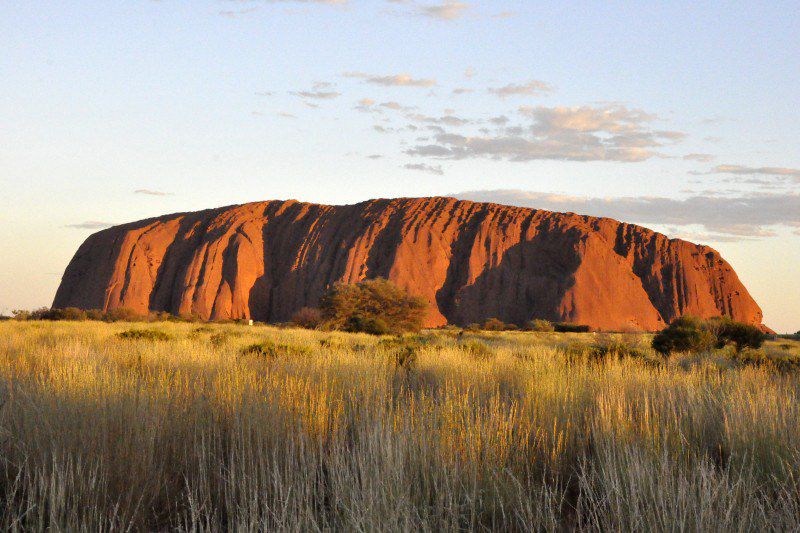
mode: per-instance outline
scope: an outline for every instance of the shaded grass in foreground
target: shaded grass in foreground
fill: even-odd
[[[161,341],[118,338],[129,323],[0,323],[0,375],[3,401],[0,413],[0,525],[5,529],[103,529],[376,530],[446,530],[487,528],[497,530],[643,530],[737,531],[798,529],[800,522],[798,381],[796,374],[733,364],[721,354],[674,358],[666,365],[650,365],[646,337],[625,336],[641,357],[575,358],[569,346],[592,337],[554,333],[432,334],[410,344],[361,335],[235,326],[151,325],[171,338]],[[256,344],[278,349],[267,358],[246,349]]]

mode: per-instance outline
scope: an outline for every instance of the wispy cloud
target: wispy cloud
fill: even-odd
[[[383,108],[389,109],[395,111],[409,111],[415,108],[403,105],[395,101],[382,102],[379,106]]]
[[[112,223],[99,221],[86,221],[81,223],[69,224],[64,227],[77,229],[90,230],[94,230],[103,229],[114,226],[116,224]]]
[[[647,123],[655,120],[655,116],[639,110],[617,105],[598,107],[550,107],[520,108],[521,116],[531,123],[521,126],[507,126],[501,116],[489,121],[500,127],[493,133],[487,129],[482,129],[482,135],[464,135],[441,131],[434,138],[436,143],[414,146],[406,150],[406,154],[446,159],[486,158],[519,162],[535,160],[608,161],[633,162],[643,161],[658,155],[657,147],[680,141],[685,135],[681,132],[651,129]]]
[[[254,12],[258,10],[258,7],[252,7],[240,9],[230,10],[223,10],[219,11],[219,15],[230,18],[234,18]]]
[[[304,98],[319,99],[332,99],[337,97],[341,95],[341,93],[334,91],[295,91],[290,93],[292,95]]]
[[[417,122],[450,126],[455,127],[463,126],[472,122],[470,121],[472,120],[449,114],[437,117],[433,117],[418,113],[411,113],[406,115],[407,119]]]
[[[345,5],[349,4],[349,0],[261,0],[260,2],[257,0],[236,0],[237,3],[244,4],[267,3],[273,3],[277,4],[282,3],[299,3],[310,4],[333,5]],[[257,6],[256,6],[237,9],[229,9],[218,11],[221,16],[233,18],[253,12],[257,10]],[[228,3],[234,3],[232,0]]]
[[[437,175],[443,175],[444,173],[443,169],[438,165],[416,164],[405,164],[402,168],[413,170],[430,173]]]
[[[455,20],[464,16],[469,7],[467,3],[454,0],[448,0],[439,4],[419,6],[416,11],[419,14],[433,18],[450,21]]]
[[[523,96],[540,95],[552,92],[553,88],[548,84],[542,81],[536,80],[532,80],[523,84],[509,84],[501,87],[489,88],[488,92],[501,98],[505,98],[515,96]]]
[[[343,76],[351,78],[358,78],[362,79],[367,83],[385,86],[416,87],[430,87],[436,85],[436,79],[429,79],[415,78],[410,75],[405,73],[390,75],[373,75],[360,72],[345,72]]]
[[[355,105],[354,109],[358,111],[367,113],[368,112],[380,112],[373,107],[374,103],[375,105],[375,100],[371,98],[362,98]]]
[[[313,85],[311,90],[295,91],[291,91],[289,94],[306,99],[334,99],[341,95],[341,93],[331,89],[335,85],[329,82],[317,81]]]
[[[795,193],[734,195],[699,194],[682,199],[659,197],[632,197],[600,198],[518,190],[485,190],[464,192],[454,195],[462,199],[527,207],[608,217],[628,222],[676,227],[675,232],[688,232],[687,226],[701,226],[706,232],[706,238],[717,236],[715,240],[737,240],[745,238],[760,238],[775,235],[774,227],[800,228],[800,195]]]
[[[695,161],[702,162],[708,162],[714,159],[716,157],[710,154],[700,153],[691,153],[683,156],[682,159],[685,160]]]
[[[794,179],[796,181],[800,181],[800,169],[781,167],[769,167],[765,166],[757,167],[726,164],[724,165],[719,165],[713,168],[709,173],[721,173],[739,175],[760,175]]]
[[[168,196],[172,194],[172,193],[149,189],[138,189],[134,191],[135,194],[139,194],[153,196]]]

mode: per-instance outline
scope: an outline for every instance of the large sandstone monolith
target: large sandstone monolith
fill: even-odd
[[[353,205],[333,206],[287,201],[269,201],[166,216],[117,226],[95,233],[85,241],[67,267],[53,307],[130,308],[138,312],[162,310],[177,314],[195,314],[209,319],[246,318],[267,321],[286,321],[299,307],[316,305],[324,291],[336,281],[353,282],[370,277],[386,277],[431,302],[426,325],[465,324],[493,317],[517,323],[537,318],[586,324],[601,330],[658,330],[677,316],[688,314],[704,317],[726,315],[746,323],[761,324],[762,312],[730,266],[713,248],[663,236],[649,229],[604,218],[436,197],[432,198],[373,200]]]

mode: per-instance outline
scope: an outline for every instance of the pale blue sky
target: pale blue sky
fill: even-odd
[[[766,312],[766,323],[783,331],[800,329],[800,90],[800,8],[796,3],[701,5],[695,2],[650,3],[487,1],[385,1],[314,2],[223,0],[38,1],[4,0],[0,2],[0,280],[0,311],[49,304],[67,261],[92,228],[171,212],[275,198],[345,204],[375,197],[453,194],[620,218],[715,246],[732,264]]]

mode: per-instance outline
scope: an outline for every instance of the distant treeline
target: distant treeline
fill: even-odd
[[[319,308],[304,307],[295,313],[290,322],[275,325],[282,326],[294,326],[309,329],[336,330],[374,334],[396,334],[420,331],[429,305],[427,301],[411,294],[406,290],[383,278],[376,278],[352,284],[334,284],[322,297]],[[198,315],[174,315],[164,311],[151,312],[144,315],[126,307],[105,311],[96,309],[88,310],[70,307],[66,308],[41,308],[33,311],[13,310],[13,318],[17,320],[80,321],[89,320],[111,322],[200,322],[205,321]],[[590,326],[536,319],[521,323],[506,323],[496,318],[490,318],[482,323],[469,324],[464,329],[471,331],[520,331],[585,333],[591,331]],[[248,323],[249,319],[214,321],[232,323]],[[445,328],[458,327],[450,325]]]
[[[0,318],[24,321],[46,320],[51,321],[92,321],[115,322],[186,322],[247,323],[249,319],[228,319],[211,321],[202,319],[199,315],[175,315],[165,311],[153,312],[142,314],[128,308],[120,308],[107,311],[96,309],[85,310],[73,307],[59,309],[45,307],[33,310],[13,310],[11,317]],[[583,333],[592,331],[590,326],[570,323],[551,322],[546,320],[536,319],[523,324],[507,323],[495,318],[491,318],[481,323],[472,323],[462,328],[468,331],[522,331],[545,332],[564,332]],[[295,314],[290,322],[273,324],[279,326],[294,326],[309,329],[341,329],[381,334],[391,332],[382,326],[376,327],[368,320],[350,320],[345,327],[328,327],[322,310],[314,308],[303,308]],[[396,330],[419,329],[400,327]],[[448,325],[443,328],[455,328],[458,326]],[[369,328],[362,327],[362,322],[367,323]]]
[[[24,321],[31,320],[66,321],[85,321],[122,322],[204,322],[202,318],[197,315],[174,315],[164,311],[152,312],[142,314],[128,308],[120,308],[107,311],[96,309],[85,310],[73,307],[63,308],[47,308],[43,307],[35,310],[13,310],[11,319]],[[235,320],[227,320],[223,322],[238,322]]]

